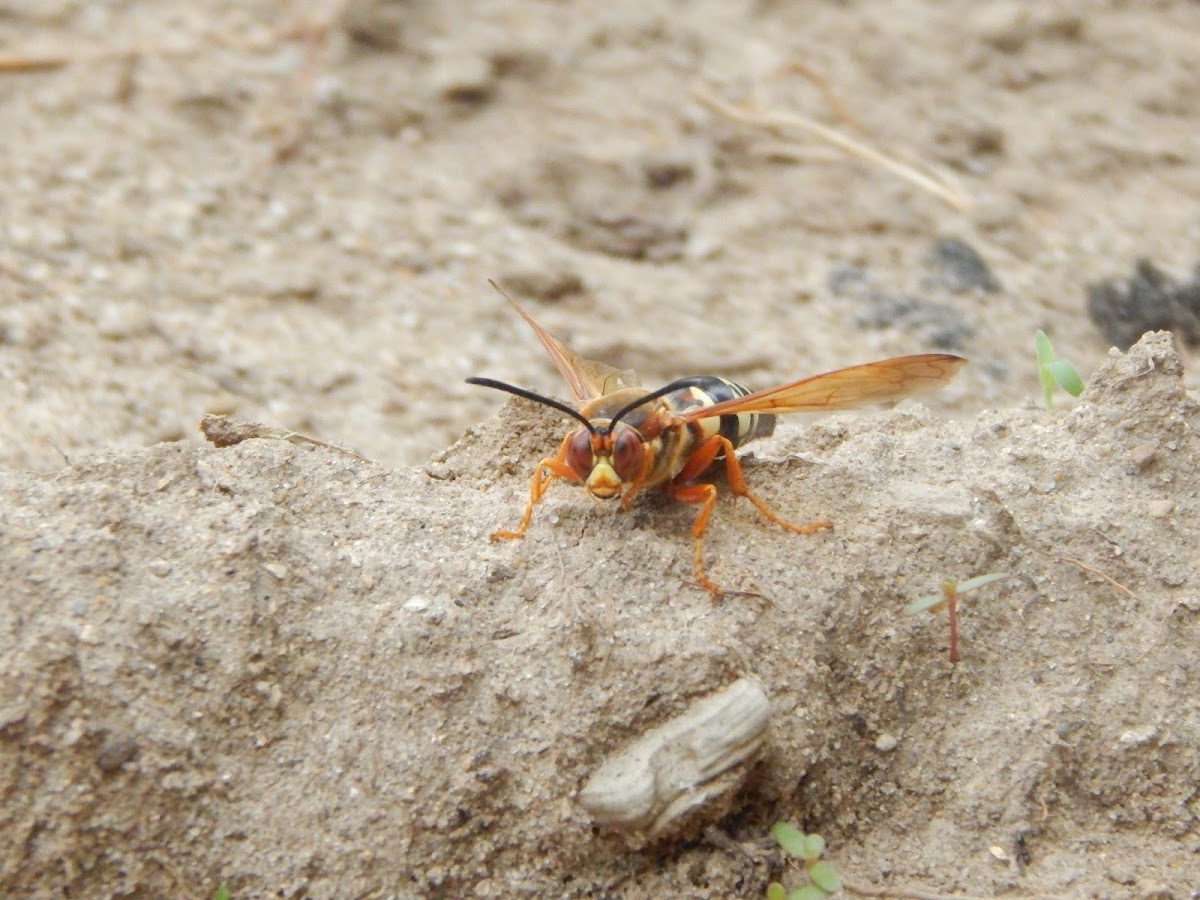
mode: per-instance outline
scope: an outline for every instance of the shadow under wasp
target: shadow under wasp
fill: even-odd
[[[659,487],[675,500],[701,506],[693,525],[695,582],[717,596],[723,591],[703,573],[702,539],[717,498],[716,485],[698,479],[710,469],[723,463],[731,493],[748,499],[768,520],[803,535],[833,527],[827,519],[798,525],[784,520],[749,490],[735,450],[749,441],[772,435],[778,414],[841,410],[905,398],[939,388],[948,383],[967,360],[950,354],[924,354],[905,356],[849,367],[754,392],[716,375],[684,377],[651,392],[640,387],[635,375],[578,356],[542,327],[512,298],[491,282],[530,326],[571,389],[577,407],[490,378],[472,377],[466,382],[503,391],[551,407],[582,423],[564,438],[556,454],[541,460],[534,469],[528,502],[516,531],[495,531],[492,540],[522,538],[529,527],[534,509],[555,479],[582,485],[594,498],[619,500],[627,511],[640,490]]]

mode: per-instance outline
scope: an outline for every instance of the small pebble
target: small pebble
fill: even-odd
[[[438,62],[430,77],[435,92],[442,100],[466,106],[481,105],[491,99],[496,90],[496,80],[493,67],[489,60],[474,54],[457,54],[445,57]]]
[[[429,599],[419,596],[414,596],[402,605],[402,609],[406,612],[422,612],[428,609],[431,604]]]
[[[97,766],[102,772],[111,773],[120,769],[124,764],[133,760],[140,754],[140,748],[136,740],[128,737],[119,737],[107,741],[97,754],[96,762]]]
[[[288,574],[288,570],[286,566],[280,563],[266,563],[263,567],[278,580],[282,581],[285,580]]]
[[[1156,726],[1152,725],[1146,725],[1136,728],[1127,730],[1121,734],[1119,739],[1120,743],[1130,746],[1141,746],[1151,741],[1157,737],[1158,731]]]
[[[1160,499],[1149,502],[1147,509],[1149,514],[1153,518],[1160,519],[1168,517],[1174,509],[1174,501],[1170,499]]]
[[[511,567],[501,563],[495,563],[488,566],[486,578],[487,582],[492,584],[513,579],[517,572]]]
[[[1150,444],[1139,444],[1130,450],[1130,458],[1134,465],[1140,470],[1142,470],[1149,466],[1154,460],[1156,455],[1156,448]]]
[[[401,48],[404,20],[408,13],[406,5],[380,0],[349,0],[343,6],[340,24],[347,35],[356,45],[380,52],[394,51]]]

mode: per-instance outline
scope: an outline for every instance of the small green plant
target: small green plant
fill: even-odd
[[[825,845],[824,839],[819,834],[805,834],[790,824],[779,822],[772,827],[771,834],[787,854],[804,865],[808,881],[806,885],[788,892],[779,882],[773,882],[767,887],[766,900],[822,900],[842,887],[842,876],[834,866],[821,860]]]
[[[1055,383],[1073,397],[1079,397],[1084,389],[1084,384],[1075,367],[1069,361],[1057,359],[1050,341],[1044,332],[1039,329],[1035,336],[1035,350],[1045,406],[1049,410],[1053,408],[1053,394]]]
[[[217,888],[214,894],[213,900],[229,900],[230,896],[228,888],[223,882]]]
[[[958,621],[957,608],[960,595],[984,586],[998,580],[1009,577],[1008,573],[994,573],[975,577],[961,583],[949,578],[943,581],[940,593],[921,597],[906,606],[906,612],[914,613],[928,610],[935,613],[945,610],[948,614],[950,635],[949,660],[952,665],[959,661],[958,644]]]

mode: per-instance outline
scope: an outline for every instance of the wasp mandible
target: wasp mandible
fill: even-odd
[[[749,490],[735,450],[747,442],[772,434],[778,414],[838,410],[909,397],[945,386],[968,360],[950,354],[924,354],[898,357],[841,369],[754,392],[717,376],[686,376],[651,392],[640,387],[634,374],[581,358],[543,328],[494,282],[490,282],[510,303],[533,330],[573,392],[576,407],[494,379],[471,377],[466,382],[499,390],[554,408],[582,424],[564,438],[556,454],[539,461],[531,478],[530,497],[516,531],[495,531],[493,539],[515,539],[525,536],[535,508],[554,479],[581,484],[596,499],[618,499],[627,511],[640,490],[659,487],[676,500],[701,506],[693,525],[695,582],[717,596],[723,591],[704,575],[701,542],[717,498],[716,485],[696,480],[717,463],[724,465],[731,493],[748,499],[767,519],[795,533],[808,534],[833,527],[827,519],[799,525],[786,521]]]

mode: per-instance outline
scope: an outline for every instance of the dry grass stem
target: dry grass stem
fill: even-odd
[[[915,889],[891,887],[877,887],[859,884],[843,879],[843,888],[850,893],[866,897],[899,898],[906,900],[990,900],[990,898],[958,894],[943,894]],[[1013,895],[1007,900],[1066,900],[1059,895]]]
[[[799,61],[794,61],[785,67],[785,71],[800,74],[816,87],[827,105],[841,121],[859,131],[864,131],[862,124],[849,110],[832,89],[827,79],[806,63]]]
[[[1083,570],[1101,578],[1117,589],[1123,592],[1132,599],[1137,600],[1137,596],[1127,587],[1101,571],[1083,562],[1083,561],[1073,557],[1063,555],[1058,557],[1061,560],[1075,565]]]
[[[970,198],[948,173],[927,174],[835,129],[796,113],[747,111],[727,103],[702,87],[697,86],[692,89],[693,97],[706,108],[730,120],[786,138],[793,132],[803,132],[833,146],[848,156],[860,159],[874,165],[938,198],[957,211],[965,211],[970,205]]]
[[[70,61],[67,57],[48,56],[44,57],[28,56],[0,56],[0,73],[13,73],[32,72],[53,70],[65,67]]]

